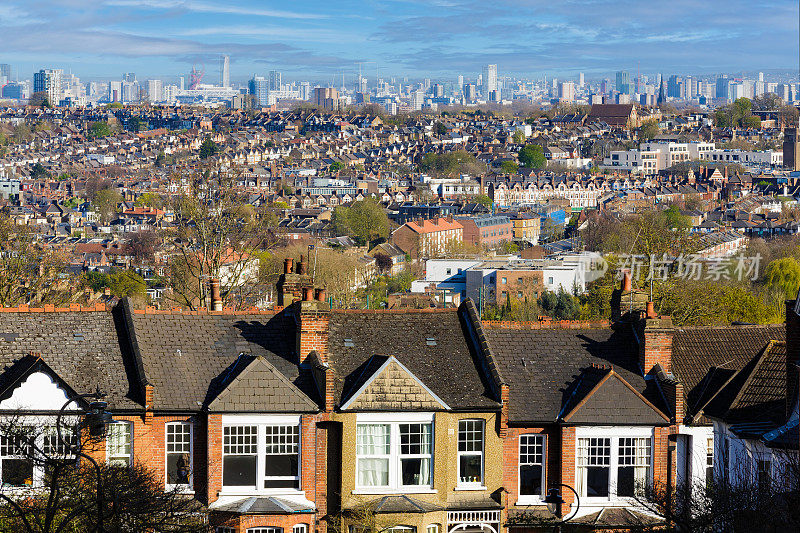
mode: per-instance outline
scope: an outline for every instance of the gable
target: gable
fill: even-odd
[[[262,357],[257,357],[250,362],[238,375],[233,378],[209,405],[209,410],[216,412],[266,412],[285,413],[312,412],[318,410],[318,406],[270,363]]]
[[[659,411],[620,377],[615,372],[611,371],[562,419],[566,422],[574,424],[635,425],[662,425],[670,420]]]
[[[60,387],[52,377],[43,371],[35,371],[20,380],[9,396],[0,402],[0,410],[17,411],[59,411],[69,399],[68,392],[64,388]],[[73,401],[67,409],[76,409],[77,405]]]
[[[362,384],[342,406],[342,409],[394,411],[409,411],[451,409],[401,363],[393,357],[374,357],[365,369]],[[370,367],[376,367],[375,363],[383,363],[371,372]]]

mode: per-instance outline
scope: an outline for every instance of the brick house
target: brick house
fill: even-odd
[[[487,215],[489,214],[470,217],[459,217],[455,220],[463,226],[463,241],[477,246],[495,247],[506,241],[510,241],[514,238],[511,220],[507,216],[501,215]]]
[[[425,258],[434,257],[445,251],[451,243],[463,243],[464,230],[462,225],[450,217],[411,221],[405,223],[392,233],[391,242],[414,258]]]

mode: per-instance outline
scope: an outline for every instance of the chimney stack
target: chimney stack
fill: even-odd
[[[211,311],[222,311],[222,300],[220,294],[220,280],[217,278],[211,278],[209,284],[210,282],[211,302]]]

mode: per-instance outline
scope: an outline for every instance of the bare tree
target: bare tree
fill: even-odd
[[[275,214],[265,208],[257,209],[247,203],[247,198],[235,189],[236,176],[233,171],[207,171],[194,177],[191,191],[174,199],[172,207],[176,217],[174,230],[164,235],[172,253],[170,276],[174,303],[192,309],[206,304],[208,279],[216,278],[221,281],[223,303],[228,304],[235,293],[239,299],[246,299],[248,290],[254,287],[263,252],[276,246],[281,241],[274,231],[277,221]]]

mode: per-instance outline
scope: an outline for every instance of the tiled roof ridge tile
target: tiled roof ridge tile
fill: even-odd
[[[784,328],[786,324],[782,323],[753,324],[707,325],[700,325],[680,326],[675,328],[675,332],[684,332],[714,330],[735,330],[739,331],[745,329],[772,328]]]
[[[602,329],[611,327],[613,323],[609,320],[552,320],[530,321],[513,321],[483,320],[482,324],[484,328],[497,329],[519,329],[523,330],[552,329]]]
[[[101,311],[105,312],[110,311],[110,307],[105,303],[99,303],[90,306],[86,306],[76,303],[72,303],[67,307],[56,307],[52,304],[46,304],[41,307],[32,307],[26,304],[22,304],[16,307],[0,307],[0,312],[9,313],[43,313],[66,312],[94,312]]]
[[[268,315],[272,316],[282,311],[285,307],[277,306],[263,309],[256,307],[252,307],[240,309],[231,307],[226,307],[221,311],[212,311],[202,307],[194,311],[181,308],[163,309],[149,306],[144,309],[138,309],[131,311],[135,314],[140,315],[187,315],[191,316],[206,315]]]
[[[413,314],[436,313],[457,313],[457,308],[424,308],[422,309],[332,309],[331,312],[335,314],[383,314],[387,315],[402,314]]]

